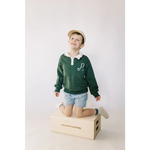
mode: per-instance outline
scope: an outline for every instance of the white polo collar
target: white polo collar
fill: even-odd
[[[78,55],[73,58],[77,58],[78,60],[84,55],[80,52],[79,51],[79,55]],[[69,55],[69,52],[66,52],[64,55],[68,57],[72,57]]]

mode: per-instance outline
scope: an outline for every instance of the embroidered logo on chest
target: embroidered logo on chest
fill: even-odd
[[[84,71],[84,68],[85,64],[83,63],[81,63],[80,68],[77,68],[77,71],[81,71],[80,70]]]

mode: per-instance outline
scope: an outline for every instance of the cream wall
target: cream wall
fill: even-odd
[[[26,64],[25,66],[26,70],[26,118],[33,116],[49,116],[49,114],[55,110],[54,105],[63,100],[63,91],[61,91],[59,99],[53,95],[55,81],[57,76],[56,72],[58,60],[61,54],[69,50],[67,34],[69,30],[74,29],[82,30],[85,34],[87,39],[84,48],[80,51],[89,57],[93,67],[102,98],[100,102],[96,102],[94,97],[89,94],[89,99],[86,106],[94,108],[103,105],[110,113],[120,113],[124,114],[125,100],[125,31],[124,0],[48,0],[26,0],[26,32],[25,30],[26,38],[26,50],[25,54]]]

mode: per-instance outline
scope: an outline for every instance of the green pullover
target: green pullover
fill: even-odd
[[[68,53],[64,53],[66,54],[62,54],[59,60],[57,71],[57,80],[55,86],[56,87],[55,92],[60,92],[60,89],[62,89],[62,84],[65,92],[72,94],[79,94],[84,93],[88,91],[87,87],[89,87],[90,91],[90,92],[95,98],[99,96],[98,91],[98,87],[93,70],[90,61],[87,56],[86,56],[81,53],[75,57],[70,57]]]

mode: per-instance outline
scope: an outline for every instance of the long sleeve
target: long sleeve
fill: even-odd
[[[93,69],[91,64],[89,60],[89,63],[86,68],[86,72],[85,75],[86,73],[86,78],[90,91],[90,92],[95,98],[99,96],[100,96],[98,92],[98,87],[95,77]]]
[[[57,78],[55,86],[56,88],[55,87],[55,92],[60,92],[61,88],[62,90],[63,78],[63,71],[61,62],[61,58],[60,57],[57,69]]]

